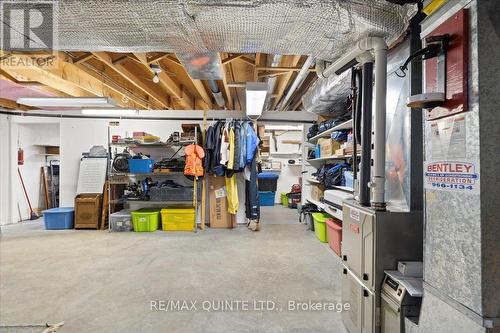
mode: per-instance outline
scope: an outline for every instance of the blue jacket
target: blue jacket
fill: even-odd
[[[259,142],[259,140],[254,130],[251,122],[245,122],[244,127],[245,127],[246,139],[246,165],[251,164],[254,158]]]

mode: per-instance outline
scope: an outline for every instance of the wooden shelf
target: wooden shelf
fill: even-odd
[[[352,119],[320,133],[308,140],[309,143],[315,143],[321,138],[325,138],[330,137],[331,133],[337,131],[341,130],[352,129],[353,125]]]

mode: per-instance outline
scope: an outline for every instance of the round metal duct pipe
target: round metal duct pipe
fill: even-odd
[[[225,100],[222,93],[219,88],[216,81],[214,80],[208,80],[208,83],[210,87],[211,91],[218,106],[222,107],[225,106]]]

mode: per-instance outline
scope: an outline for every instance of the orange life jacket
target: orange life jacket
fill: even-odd
[[[184,175],[189,176],[194,176],[196,177],[203,176],[204,172],[202,164],[202,160],[205,155],[203,148],[198,145],[192,144],[185,147],[185,157],[186,159],[185,164]]]

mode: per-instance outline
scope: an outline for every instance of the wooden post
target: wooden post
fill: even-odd
[[[109,201],[109,181],[106,181],[104,187],[104,188],[101,213],[101,221],[100,230],[104,230],[105,228],[108,215]]]
[[[205,230],[206,212],[206,184],[207,180],[206,177],[203,177],[202,182],[202,186],[201,207],[201,221],[200,226],[202,230]],[[204,145],[206,137],[207,119],[207,111],[206,108],[203,112],[202,136],[202,142]]]
[[[48,189],[48,185],[47,178],[45,172],[45,167],[42,166],[41,169],[41,179],[43,186],[45,203],[46,209],[48,209],[52,208],[51,205]]]

